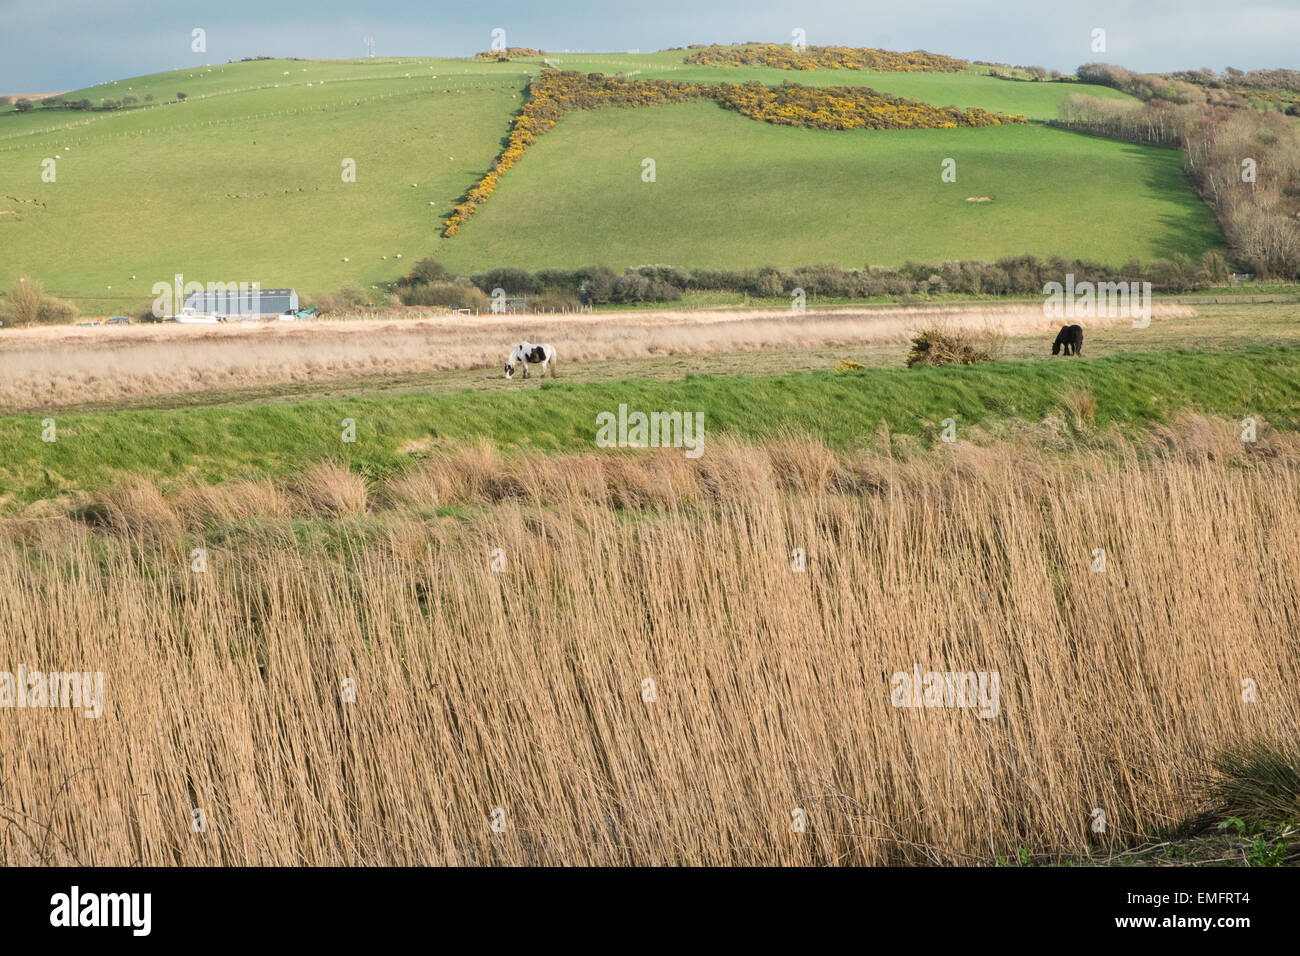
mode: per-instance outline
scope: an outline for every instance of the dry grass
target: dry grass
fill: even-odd
[[[499,370],[510,347],[522,340],[555,343],[563,362],[792,348],[811,348],[905,342],[921,327],[936,325],[979,333],[982,339],[1029,335],[1054,336],[1060,323],[1045,318],[1040,307],[1019,305],[827,310],[801,314],[776,310],[623,312],[592,315],[476,316],[472,324],[456,316],[209,326],[163,325],[82,328],[6,329],[0,336],[0,408],[29,409],[156,395],[360,377],[483,368]],[[1159,318],[1195,315],[1190,307],[1158,304],[1152,313]],[[1125,324],[1128,320],[1095,319],[1089,327]]]
[[[760,448],[717,443],[697,462],[672,453],[500,458],[483,446],[429,458],[416,474],[365,493],[328,464],[305,475],[297,492],[260,486],[227,493],[119,491],[98,504],[115,517],[96,526],[66,518],[0,521],[0,648],[9,667],[105,672],[105,716],[91,720],[65,710],[9,710],[0,715],[0,862],[122,864],[822,864],[990,862],[1022,845],[1077,853],[1116,846],[1202,809],[1196,786],[1222,750],[1300,737],[1300,668],[1294,614],[1300,594],[1300,441],[1279,435],[1223,458],[1227,423],[1190,423],[1150,443],[1062,460],[1025,446],[838,454],[793,436]],[[999,715],[984,720],[971,709],[895,709],[889,678],[912,668],[1000,673]],[[198,542],[208,549],[208,572],[193,574],[184,556]],[[295,494],[320,518],[291,524]],[[269,508],[256,524],[238,504],[250,496]],[[1088,832],[1094,807],[1106,809],[1106,835]],[[474,508],[446,518],[425,510],[452,502]],[[1241,680],[1257,680],[1258,701],[1243,703]],[[1105,574],[1089,570],[1096,547],[1108,552]],[[806,550],[807,572],[792,571],[791,549]],[[791,832],[794,809],[807,812],[807,832]],[[205,811],[206,832],[191,829],[192,807]],[[505,549],[505,572],[492,570],[491,549]],[[340,700],[344,680],[355,681],[355,702]],[[504,833],[489,827],[496,807],[504,811]],[[311,528],[338,535],[324,547]]]
[[[1063,396],[1062,401],[1071,418],[1071,424],[1076,433],[1083,433],[1094,423],[1097,404],[1095,395],[1087,389],[1076,389],[1068,392]]]
[[[351,472],[345,464],[333,461],[324,461],[308,466],[295,484],[293,490],[303,509],[310,513],[332,516],[356,515],[365,514],[368,498],[367,485],[365,479]]]
[[[194,485],[181,489],[177,494],[175,502],[176,510],[185,516],[187,528],[198,530],[210,525],[223,524],[241,520],[266,519],[274,520],[288,518],[293,512],[292,496],[269,482],[239,480],[217,485]]]
[[[113,528],[127,535],[141,537],[172,537],[180,531],[180,524],[174,511],[152,483],[143,479],[129,479],[99,496],[103,519]]]

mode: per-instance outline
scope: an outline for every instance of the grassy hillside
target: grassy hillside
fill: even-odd
[[[1280,428],[1300,428],[1300,347],[1288,346],[1218,353],[1188,352],[1131,353],[1081,362],[1007,361],[968,368],[874,369],[852,374],[817,372],[768,377],[696,376],[670,381],[636,380],[575,384],[559,382],[490,393],[474,390],[438,395],[421,393],[284,403],[260,403],[167,410],[54,413],[58,441],[42,442],[42,415],[0,416],[0,445],[10,451],[0,463],[0,502],[15,504],[77,491],[99,491],[129,474],[165,481],[191,477],[210,482],[245,476],[283,477],[299,472],[306,461],[333,456],[372,476],[399,472],[412,462],[411,452],[437,442],[487,440],[506,447],[544,451],[594,449],[595,415],[627,403],[632,410],[702,411],[705,415],[705,452],[723,434],[745,439],[777,436],[787,429],[817,437],[834,447],[852,447],[872,439],[884,419],[893,433],[932,436],[939,423],[950,415],[963,427],[1017,420],[1037,421],[1082,391],[1094,398],[1096,425],[1145,425],[1187,408],[1232,417],[1251,415]],[[346,417],[356,421],[356,443],[341,442],[341,422]]]
[[[1031,251],[1110,258],[1198,251],[1217,240],[1211,222],[1175,173],[1176,157],[1037,130],[1008,131],[1006,138],[871,138],[776,129],[705,106],[647,112],[605,111],[567,118],[507,179],[473,228],[448,244],[436,238],[441,221],[493,160],[538,61],[492,63],[470,59],[367,59],[346,61],[277,60],[210,66],[127,79],[65,94],[71,100],[137,97],[137,105],[117,112],[38,111],[0,114],[0,290],[27,272],[92,314],[113,314],[146,304],[154,284],[181,272],[190,280],[292,285],[305,292],[335,291],[347,280],[382,289],[422,255],[436,255],[466,271],[541,259],[542,249],[521,249],[517,237],[546,242],[545,262],[569,265],[670,260],[682,266],[838,261],[850,265],[932,256],[970,257]],[[700,81],[865,85],[943,105],[973,106],[1046,118],[1076,85],[1009,82],[977,74],[918,74],[684,66],[680,50],[648,55],[552,56],[564,68]],[[638,162],[646,155],[659,159],[658,208],[646,207]],[[959,161],[959,183],[938,194],[937,161],[953,154]],[[981,208],[946,208],[954,193],[996,196]],[[601,206],[584,189],[586,159],[595,159]],[[341,162],[356,159],[357,182],[343,183]],[[42,182],[42,161],[56,159],[57,182]],[[749,244],[730,241],[742,232],[755,237]]]
[[[365,63],[262,61],[194,75],[165,74],[95,92],[117,98],[153,91],[158,100],[183,90],[190,101],[110,113],[44,112],[0,118],[0,194],[39,201],[40,206],[1,199],[0,242],[7,251],[0,286],[8,286],[18,272],[30,272],[56,294],[89,299],[85,306],[107,312],[133,307],[149,298],[152,285],[179,272],[197,281],[260,281],[265,288],[288,284],[303,290],[334,291],[346,280],[380,284],[403,274],[403,264],[426,254],[442,218],[491,161],[512,113],[520,107],[526,80],[520,71],[471,66],[459,61],[393,62],[381,67]],[[41,182],[41,160],[57,156],[57,182]],[[342,182],[343,159],[356,160],[356,183]]]
[[[823,131],[771,126],[725,112],[711,103],[569,114],[503,177],[496,192],[458,236],[438,243],[435,256],[452,267],[467,270],[484,261],[532,268],[601,261],[617,268],[653,262],[734,268],[768,264],[786,267],[828,260],[854,266],[966,258],[991,258],[1029,252],[1090,258],[1119,265],[1130,257],[1167,257],[1180,250],[1194,256],[1219,242],[1213,215],[1184,182],[1179,154],[1038,126],[912,131]],[[941,162],[949,156],[957,161],[957,182],[941,182]],[[656,161],[656,183],[642,182],[642,160],[648,156]],[[992,202],[968,202],[966,197],[990,197]]]

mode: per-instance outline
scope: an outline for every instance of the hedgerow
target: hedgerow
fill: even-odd
[[[720,84],[707,88],[719,104],[754,119],[781,125],[834,130],[869,129],[878,130],[998,126],[1004,123],[1025,122],[1024,116],[1006,116],[976,108],[938,107],[917,101],[886,95],[865,87],[811,87],[793,84],[771,87],[752,82],[744,84]]]
[[[480,52],[475,55],[476,59],[488,61],[506,61],[518,58],[537,58],[545,55],[544,51],[532,48],[520,47],[509,47],[502,50],[497,50]]]
[[[685,293],[713,292],[736,293],[759,299],[786,298],[799,288],[812,300],[855,300],[953,294],[982,297],[1042,295],[1045,284],[1072,273],[1077,282],[1150,282],[1155,293],[1183,293],[1225,283],[1229,269],[1221,253],[1211,249],[1197,262],[1178,252],[1172,260],[1130,261],[1119,268],[1085,260],[1026,255],[1005,257],[992,263],[980,261],[910,262],[895,268],[875,266],[851,270],[829,262],[785,269],[770,266],[749,270],[687,269],[661,264],[632,267],[620,275],[606,266],[531,271],[507,266],[462,277],[449,275],[440,264],[430,259],[423,260],[396,286],[405,301],[410,290],[428,283],[451,282],[469,283],[486,294],[499,287],[512,296],[557,295],[576,298],[584,305],[677,301]]]
[[[969,61],[921,51],[904,53],[877,49],[834,46],[805,46],[797,49],[791,45],[760,44],[741,46],[711,46],[684,57],[686,64],[733,67],[744,66],[762,66],[791,70],[811,71],[819,68],[836,69],[866,69],[895,72],[962,72],[971,66]]]

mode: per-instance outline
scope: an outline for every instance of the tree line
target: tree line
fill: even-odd
[[[397,283],[396,294],[401,304],[483,309],[496,289],[511,297],[527,297],[531,307],[558,310],[583,306],[678,302],[686,293],[711,292],[736,293],[759,299],[793,298],[799,289],[809,298],[856,300],[956,294],[971,296],[1041,296],[1046,284],[1073,273],[1077,282],[1151,282],[1153,291],[1164,293],[1190,292],[1226,283],[1231,272],[1223,253],[1210,249],[1198,261],[1180,252],[1171,259],[1133,260],[1118,268],[1086,260],[1026,255],[1006,257],[990,262],[969,260],[928,263],[910,261],[901,266],[847,269],[835,264],[817,264],[787,269],[768,267],[739,270],[699,268],[686,269],[668,265],[642,265],[617,272],[605,265],[531,271],[505,266],[468,275],[451,274],[436,260],[425,258]]]
[[[1234,257],[1245,270],[1263,278],[1300,279],[1300,131],[1295,122],[1276,110],[1260,111],[1224,84],[1201,85],[1179,77],[1201,76],[1200,71],[1167,77],[1138,74],[1106,64],[1087,64],[1079,68],[1080,79],[1117,88],[1137,100],[1109,100],[1074,93],[1063,101],[1057,125],[1136,143],[1181,149],[1188,178],[1214,212]],[[1289,73],[1295,71],[1251,71],[1259,74]]]
[[[88,98],[72,99],[59,94],[41,99],[38,104],[27,97],[19,97],[15,99],[8,97],[0,97],[0,106],[13,105],[16,112],[23,113],[32,111],[37,105],[46,109],[60,109],[76,111],[110,111],[131,107],[141,102],[140,98],[129,93],[120,99],[102,98],[98,104],[94,103]],[[152,93],[143,95],[144,103],[152,103],[156,99]],[[187,98],[186,93],[177,93],[176,97],[180,102]]]

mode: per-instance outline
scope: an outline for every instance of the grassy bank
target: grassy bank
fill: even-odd
[[[11,505],[72,492],[101,490],[129,473],[165,482],[185,477],[211,482],[237,477],[275,477],[290,474],[312,460],[335,456],[360,473],[376,476],[401,472],[421,452],[441,444],[485,439],[507,448],[555,451],[593,449],[597,414],[627,404],[631,410],[704,412],[706,441],[727,435],[740,439],[764,438],[790,431],[814,436],[839,449],[874,441],[883,420],[892,433],[935,438],[942,419],[952,417],[961,429],[1019,420],[1035,422],[1066,408],[1083,408],[1094,425],[1142,426],[1183,409],[1237,418],[1253,416],[1278,428],[1300,428],[1300,346],[1283,346],[1214,353],[1176,351],[1057,362],[1002,362],[972,367],[933,369],[869,369],[855,373],[813,372],[766,377],[688,376],[670,381],[636,380],[574,384],[557,381],[520,383],[517,389],[487,393],[472,391],[174,409],[0,417],[0,446],[7,450],[0,468],[0,495]],[[355,442],[343,442],[343,419],[355,421]],[[52,417],[57,441],[43,442],[44,421]]]

